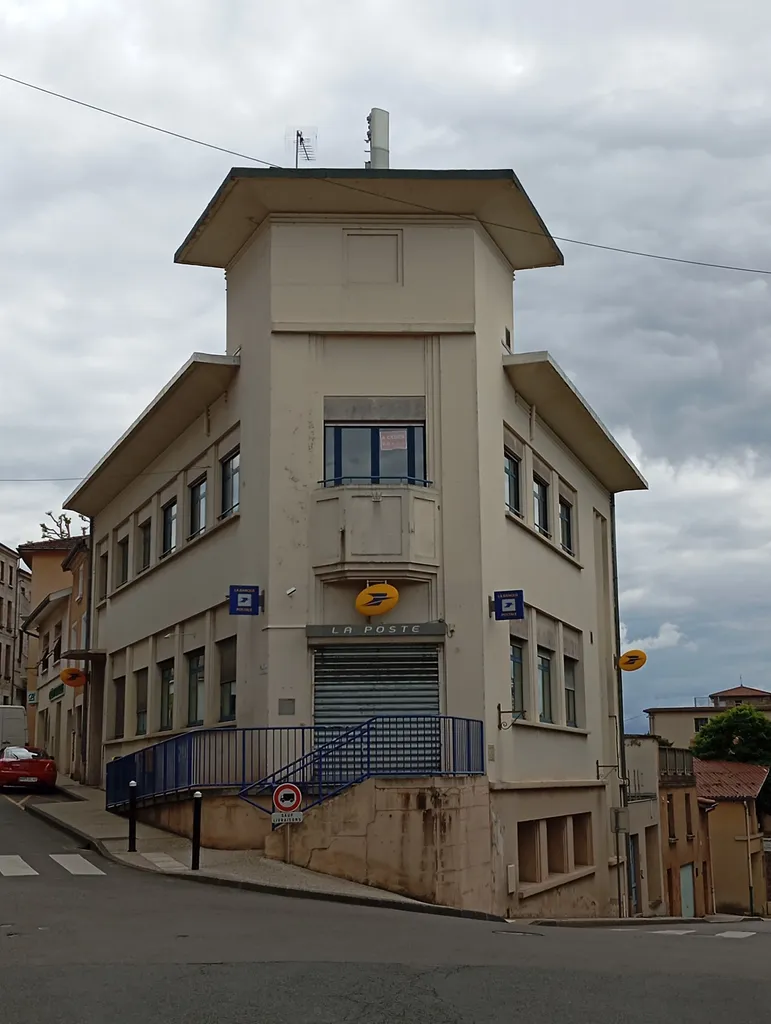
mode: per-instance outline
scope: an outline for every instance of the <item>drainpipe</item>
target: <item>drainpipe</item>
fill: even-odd
[[[747,843],[747,860],[748,878],[749,900],[749,912],[752,917],[755,913],[754,886],[752,866],[751,850],[750,846],[751,840],[750,819],[749,802],[746,798],[743,802],[745,813],[746,839]]]
[[[86,620],[85,651],[86,659],[84,665],[86,680],[84,687],[83,704],[83,713],[81,729],[81,751],[82,773],[81,784],[88,784],[88,750],[90,689],[91,677],[91,664],[88,657],[91,645],[92,633],[93,590],[92,580],[93,574],[94,539],[94,517],[89,517],[89,533],[86,588]]]
[[[618,562],[616,535],[615,494],[610,494],[610,532],[612,575],[612,591],[614,611],[615,644],[616,648],[615,666],[618,709],[617,707],[616,729],[618,746],[618,757],[621,807],[628,807],[628,791],[626,757],[624,740],[623,693],[622,673],[618,665],[618,658],[621,653],[621,637],[619,599]],[[627,831],[624,841],[627,872],[627,894],[634,890],[631,875],[632,866],[629,851],[629,835]],[[617,862],[617,871],[620,891],[620,869]],[[619,917],[622,910],[619,906]]]

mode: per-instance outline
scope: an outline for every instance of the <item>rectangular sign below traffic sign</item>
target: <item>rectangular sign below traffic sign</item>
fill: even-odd
[[[492,606],[495,620],[501,621],[510,620],[521,620],[525,619],[524,591],[520,589],[494,592]]]
[[[272,812],[271,819],[273,827],[287,824],[298,823],[302,823],[304,815],[302,811],[293,811],[291,812]]]

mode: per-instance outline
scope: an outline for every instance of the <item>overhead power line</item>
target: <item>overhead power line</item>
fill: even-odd
[[[272,168],[277,168],[281,166],[272,162],[164,128],[67,95],[0,72],[0,78],[38,92],[171,137]],[[553,240],[574,245],[665,262],[758,275],[771,276],[771,269],[753,268],[746,266],[690,259],[556,235],[552,235]],[[433,214],[477,221],[484,225],[534,235],[541,235],[537,231],[461,214],[407,200],[394,198],[393,201]],[[336,179],[324,178],[327,183],[334,186],[368,194],[368,190]]]

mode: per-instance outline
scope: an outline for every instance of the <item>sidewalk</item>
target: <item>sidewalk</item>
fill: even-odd
[[[70,798],[66,801],[46,803],[26,803],[27,812],[82,840],[86,845],[112,861],[137,869],[192,881],[297,898],[319,899],[351,904],[474,919],[500,920],[490,915],[425,903],[383,890],[265,858],[260,851],[227,851],[202,848],[200,858],[201,870],[191,871],[191,842],[186,838],[137,822],[137,853],[128,853],[128,820],[105,810],[105,791],[81,785],[60,775],[57,781],[58,789]]]

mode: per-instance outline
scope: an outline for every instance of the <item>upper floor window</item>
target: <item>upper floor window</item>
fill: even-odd
[[[206,475],[191,484],[189,488],[190,500],[190,514],[189,533],[190,537],[195,537],[206,529],[206,504],[207,482]]]
[[[121,586],[127,582],[129,577],[129,537],[123,537],[117,543],[115,571],[115,587]]]
[[[9,564],[8,569],[8,585],[11,586],[13,585],[13,566]]]
[[[534,474],[533,479],[533,495],[534,523],[537,530],[544,535],[549,535],[549,488],[547,483],[538,476]]]
[[[505,451],[504,460],[505,482],[505,501],[507,509],[520,515],[522,514],[520,479],[521,463],[519,457]]]
[[[565,709],[566,723],[568,726],[577,727],[578,723],[577,696],[577,664],[576,660],[566,655],[563,662],[564,669]]]
[[[523,642],[510,640],[510,665],[512,708],[512,713],[516,715],[522,715],[525,710],[524,701]]]
[[[8,632],[13,632],[14,628],[13,617],[13,602],[10,600],[8,600],[7,605],[7,609],[6,628]]]
[[[559,503],[560,535],[561,548],[571,555],[574,551],[573,532],[573,507],[565,498],[560,498]]]
[[[105,551],[99,555],[98,570],[98,599],[103,600],[107,598],[108,584],[108,553]]]
[[[427,485],[425,465],[425,424],[353,425],[327,425],[325,429],[325,463],[324,486],[362,483],[367,484],[399,484],[407,483]]]
[[[553,723],[553,710],[551,664],[551,653],[544,649],[538,648],[537,656],[539,688],[540,722]]]
[[[0,583],[3,583],[5,579],[5,565],[4,561],[0,560]]]
[[[141,523],[138,528],[137,561],[137,571],[141,572],[149,568],[151,559],[152,525],[152,520],[149,518]]]
[[[162,540],[161,557],[166,556],[175,550],[177,542],[177,500],[173,499],[162,508]]]
[[[709,723],[709,717],[698,717],[694,719],[694,728],[696,733],[700,732],[701,729]]]
[[[221,516],[224,517],[239,510],[240,490],[240,450],[237,449],[221,460]]]
[[[53,664],[56,665],[60,662],[61,658],[62,640],[62,622],[60,621],[55,625],[54,630],[53,657]]]

